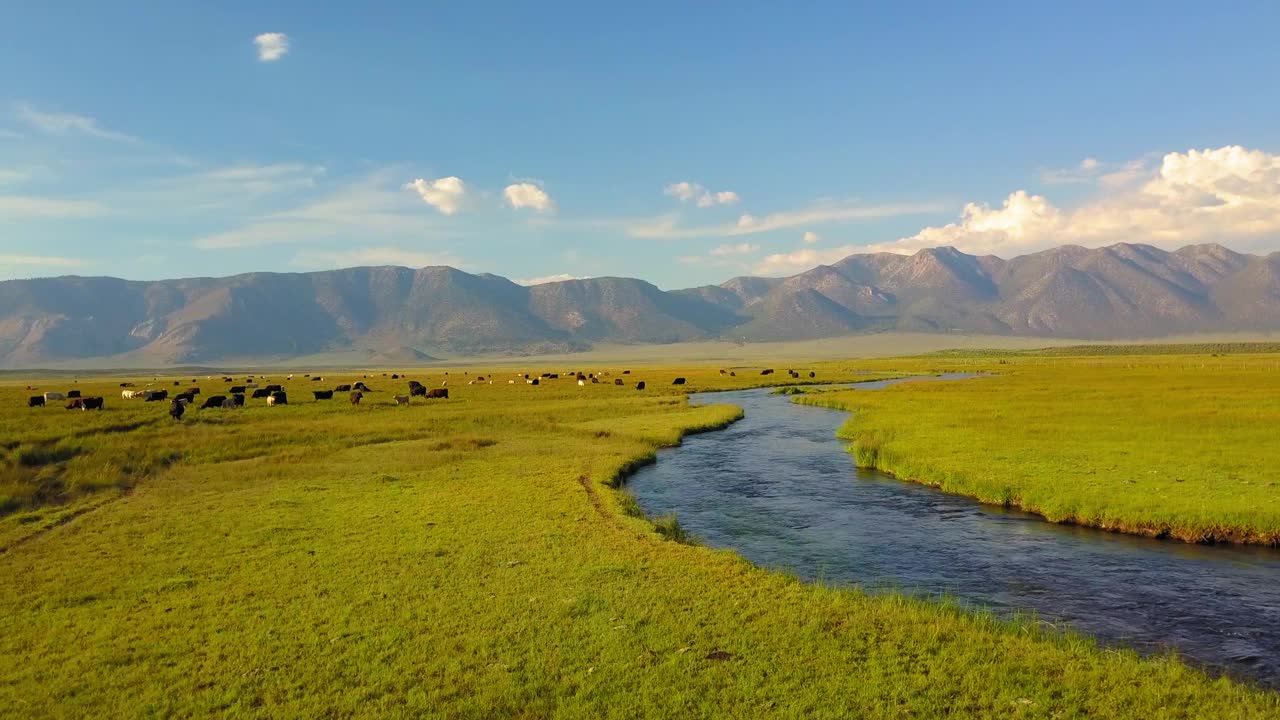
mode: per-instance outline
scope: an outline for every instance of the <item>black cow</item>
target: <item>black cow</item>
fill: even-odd
[[[673,380],[672,385],[682,385],[686,384],[686,378],[682,377],[678,377]]]
[[[392,374],[391,377],[391,379],[398,379],[400,378],[399,374]]]
[[[353,390],[364,392],[372,392],[365,383],[361,382],[357,382],[353,384]]]
[[[732,377],[736,377],[736,371],[730,371],[729,374]]]
[[[580,373],[577,373],[575,377],[576,380],[580,381],[584,381],[586,380],[586,376]]]
[[[229,390],[229,392],[234,394],[238,393],[242,394],[246,392],[246,386],[241,385],[232,386]]]
[[[318,382],[323,380],[323,378],[319,376],[317,376],[310,379],[314,382]]]
[[[427,399],[449,399],[449,392],[447,388],[435,388],[428,390],[424,397]]]
[[[269,384],[265,386],[266,390],[270,392],[279,391],[283,389],[281,384]]]
[[[540,378],[533,378],[530,382],[529,384],[534,385],[539,385],[540,383]]]
[[[720,369],[719,372],[720,375],[727,375],[727,371],[724,369]]]
[[[631,371],[629,370],[623,370],[623,374],[626,375],[631,373]]]
[[[45,399],[42,395],[40,396],[30,396],[28,400],[28,407],[40,407],[45,406]]]
[[[175,395],[174,400],[182,400],[188,403],[194,402],[194,395],[190,393],[182,393]]]
[[[760,374],[763,376],[764,375],[770,375],[774,373],[774,369],[763,369]]]
[[[155,391],[148,394],[145,400],[147,402],[156,402],[168,399],[168,390],[158,390],[160,391]]]
[[[815,378],[816,376],[815,372],[811,371],[808,373],[808,377],[811,378]]]
[[[170,416],[176,421],[181,421],[182,418],[185,412],[185,404],[179,401],[176,397],[171,403],[169,410]]]
[[[419,384],[410,386],[410,396],[420,396],[425,398],[427,395],[427,388]]]
[[[546,376],[550,379],[557,379],[559,378],[559,374],[553,373],[550,374]]]
[[[639,381],[636,385],[636,389],[639,390],[645,390],[647,384],[643,381]]]
[[[624,381],[620,378],[618,378],[613,381],[616,386],[620,386],[624,385]]]
[[[283,391],[273,391],[268,398],[268,404],[273,405],[284,405],[288,404],[287,399],[287,394]]]
[[[266,388],[258,388],[253,390],[252,397],[253,399],[257,399],[264,398],[268,397],[273,391],[269,390]]]
[[[227,397],[223,395],[213,395],[208,397],[207,397],[200,409],[218,408],[222,407]]]
[[[89,397],[87,398],[82,398],[82,410],[98,410],[100,411],[104,409],[104,397]]]
[[[245,395],[242,393],[236,393],[231,395],[229,399],[233,405],[240,407],[244,406],[245,400]]]
[[[333,395],[333,390],[315,390],[317,391],[312,391],[314,396],[315,400],[327,400],[332,399]]]
[[[180,384],[180,382],[176,380],[172,382],[174,386],[179,386]]]
[[[79,398],[82,396],[80,390],[69,390],[66,394],[66,398]]]
[[[357,391],[352,391],[349,396],[351,405],[359,405],[361,400],[363,396],[361,392]]]
[[[485,381],[485,377],[481,375],[482,376],[477,376],[476,381],[477,382],[481,382]]]
[[[353,389],[350,384],[341,384],[334,388],[335,392],[349,392]]]

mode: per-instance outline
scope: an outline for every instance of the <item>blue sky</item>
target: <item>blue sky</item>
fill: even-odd
[[[0,278],[76,273],[148,278],[318,269],[365,264],[444,264],[526,280],[559,276],[638,275],[667,288],[717,282],[742,273],[790,274],[862,249],[908,252],[938,243],[1007,257],[1063,243],[1149,242],[1168,247],[1211,241],[1254,252],[1280,248],[1280,2],[1228,3],[920,3],[864,8],[851,3],[641,3],[619,8],[597,3],[367,3],[335,9],[304,2],[0,3]]]

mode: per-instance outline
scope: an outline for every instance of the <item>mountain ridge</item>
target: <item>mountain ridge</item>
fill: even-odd
[[[374,359],[415,359],[455,353],[535,354],[586,350],[596,343],[647,344],[719,339],[742,341],[800,340],[888,330],[1106,339],[1206,332],[1280,330],[1280,253],[1253,256],[1210,243],[1166,251],[1148,245],[1124,243],[1097,248],[1067,245],[1008,259],[970,255],[950,247],[926,248],[911,255],[857,254],[784,278],[740,276],[715,285],[666,291],[638,278],[602,277],[523,286],[499,275],[470,273],[447,266],[369,266],[300,273],[254,272],[231,276],[148,281],[76,276],[0,281],[0,367],[22,367],[90,358],[161,361],[166,364],[206,363],[229,358],[283,358],[335,351],[360,351]]]

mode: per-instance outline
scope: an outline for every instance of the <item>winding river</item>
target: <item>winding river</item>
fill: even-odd
[[[687,437],[680,447],[660,451],[657,463],[640,469],[626,484],[650,517],[675,512],[684,528],[712,547],[733,549],[756,564],[790,571],[803,578],[856,586],[874,592],[888,589],[928,596],[946,595],[1006,615],[1032,610],[1040,620],[1093,635],[1103,642],[1151,653],[1171,649],[1196,664],[1280,689],[1280,551],[1266,548],[1187,545],[1051,524],[1029,514],[981,505],[974,501],[858,469],[835,432],[848,416],[843,412],[798,405],[764,390],[693,394],[692,404],[732,403],[745,409],[745,418],[724,430]],[[871,391],[901,380],[859,384],[857,389]]]

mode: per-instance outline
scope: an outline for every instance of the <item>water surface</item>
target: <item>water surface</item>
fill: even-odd
[[[745,418],[722,431],[687,437],[681,447],[660,451],[657,463],[640,469],[626,485],[651,517],[675,511],[683,527],[712,547],[731,548],[758,565],[789,570],[803,578],[858,585],[873,591],[888,588],[929,596],[943,594],[1005,614],[1029,610],[1048,621],[1146,652],[1172,648],[1193,662],[1280,688],[1280,551],[1266,548],[1188,545],[1052,524],[1032,515],[985,506],[968,499],[858,469],[835,432],[848,416],[844,412],[798,405],[764,390],[694,394],[693,404],[730,403],[744,408]],[[862,383],[857,388],[872,391],[897,381]]]

